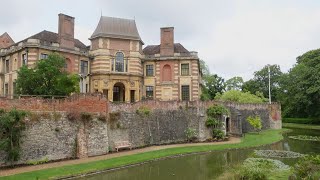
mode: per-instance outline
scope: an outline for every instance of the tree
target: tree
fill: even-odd
[[[212,100],[216,95],[217,93],[221,93],[225,91],[225,83],[223,78],[218,76],[217,74],[212,74],[203,78],[204,85],[203,90],[203,94],[204,92],[206,96],[207,95],[208,98]]]
[[[304,117],[319,118],[320,116],[320,59],[320,49],[316,49],[308,52],[297,58],[297,64],[286,74],[281,78],[280,83],[280,93],[279,97],[281,101],[282,105],[283,111],[284,116],[289,117]]]
[[[23,66],[19,69],[18,73],[18,77],[16,83],[17,89],[16,87],[17,94],[34,95],[63,95],[61,96],[69,95],[73,92],[78,92],[79,90],[78,77],[75,75],[70,75],[64,70],[65,60],[63,57],[57,54],[50,54],[47,59],[41,60],[36,63],[34,68],[30,68]]]
[[[243,92],[236,90],[229,90],[231,91],[227,91],[222,94],[218,93],[215,98],[215,100],[225,101],[229,101],[243,103],[262,103],[267,101],[267,99],[263,97],[258,96],[250,93],[251,92]]]
[[[258,92],[262,92],[264,97],[269,97],[269,78],[268,67],[269,65],[265,65],[261,70],[254,72],[254,78],[244,83],[242,87],[243,91],[248,92],[252,92],[250,93],[255,94]],[[278,97],[280,86],[280,80],[283,73],[282,73],[279,65],[273,64],[275,65],[270,65],[270,70],[271,92],[271,97],[272,101],[278,101]]]
[[[240,77],[236,76],[236,77],[231,78],[227,80],[225,84],[226,84],[226,89],[227,91],[232,90],[241,90],[244,82],[242,77]]]

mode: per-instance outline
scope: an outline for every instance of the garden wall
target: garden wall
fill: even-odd
[[[56,160],[73,158],[77,157],[80,158],[105,154],[114,149],[114,143],[120,141],[128,141],[132,143],[133,147],[139,147],[172,143],[184,142],[186,140],[185,129],[190,128],[195,130],[200,141],[210,138],[212,132],[205,126],[206,116],[206,109],[210,106],[220,102],[187,102],[171,101],[167,102],[155,101],[145,101],[132,104],[118,104],[108,103],[105,99],[98,96],[79,96],[62,100],[47,100],[32,98],[33,99],[8,100],[0,99],[0,108],[10,109],[14,107],[18,109],[31,111],[34,114],[38,114],[37,119],[33,116],[26,119],[27,123],[27,127],[21,142],[21,160],[16,164],[33,163],[43,160]],[[228,116],[220,117],[225,124],[227,118],[229,118],[230,134],[241,135],[252,130],[245,120],[248,116],[257,115],[261,117],[263,124],[263,129],[271,128],[276,129],[281,128],[281,109],[279,104],[249,104],[223,103],[232,113]],[[80,113],[87,112],[92,113],[92,117],[89,121],[83,120],[78,116],[76,120],[70,120],[70,113]],[[142,107],[147,107],[151,112],[147,113],[136,111]],[[4,164],[4,152],[0,152],[0,166]],[[107,117],[104,119],[100,117]]]

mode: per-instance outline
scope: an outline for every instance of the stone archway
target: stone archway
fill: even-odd
[[[125,85],[123,83],[119,82],[118,81],[115,85],[114,83],[113,90],[113,102],[124,102],[125,100]]]

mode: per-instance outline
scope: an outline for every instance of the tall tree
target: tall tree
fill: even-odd
[[[17,89],[16,87],[17,94],[34,95],[68,95],[73,92],[78,92],[79,88],[78,77],[75,75],[69,75],[64,69],[65,59],[61,56],[57,54],[50,54],[47,59],[41,60],[36,63],[34,68],[29,68],[23,65],[18,72],[18,77],[16,83]]]
[[[242,87],[243,91],[248,92],[252,92],[250,93],[255,94],[258,92],[262,92],[264,97],[269,97],[269,78],[268,67],[269,65],[265,65],[261,70],[254,72],[254,78],[250,80],[245,82]],[[273,64],[275,65],[270,65],[270,70],[271,91],[271,95],[272,101],[278,101],[278,97],[280,86],[279,82],[283,73],[282,73],[279,65]]]
[[[236,77],[231,78],[227,80],[225,84],[226,84],[226,89],[227,91],[232,90],[241,90],[244,82],[242,77],[240,77],[236,76]]]
[[[280,98],[282,103],[283,109],[283,114],[288,117],[320,117],[320,71],[320,49],[316,49],[308,52],[297,58],[297,64],[286,74],[281,78]]]

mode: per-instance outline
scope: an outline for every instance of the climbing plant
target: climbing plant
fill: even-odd
[[[223,131],[221,130],[223,123],[217,119],[222,115],[229,115],[230,113],[228,109],[222,105],[212,105],[214,106],[210,106],[207,110],[207,114],[208,118],[207,117],[206,125],[207,127],[212,129],[212,134],[213,138],[220,139],[224,139],[225,135]]]
[[[262,124],[260,116],[256,115],[258,116],[250,116],[246,119],[249,124],[254,128],[254,130],[259,132],[259,130],[260,132],[262,128]]]
[[[21,111],[14,109],[13,109],[9,111],[0,110],[0,150],[6,152],[6,161],[11,163],[9,164],[13,164],[13,162],[19,160],[20,154],[20,140],[22,136],[22,132],[25,128],[25,124],[24,119],[27,113],[25,111]]]

